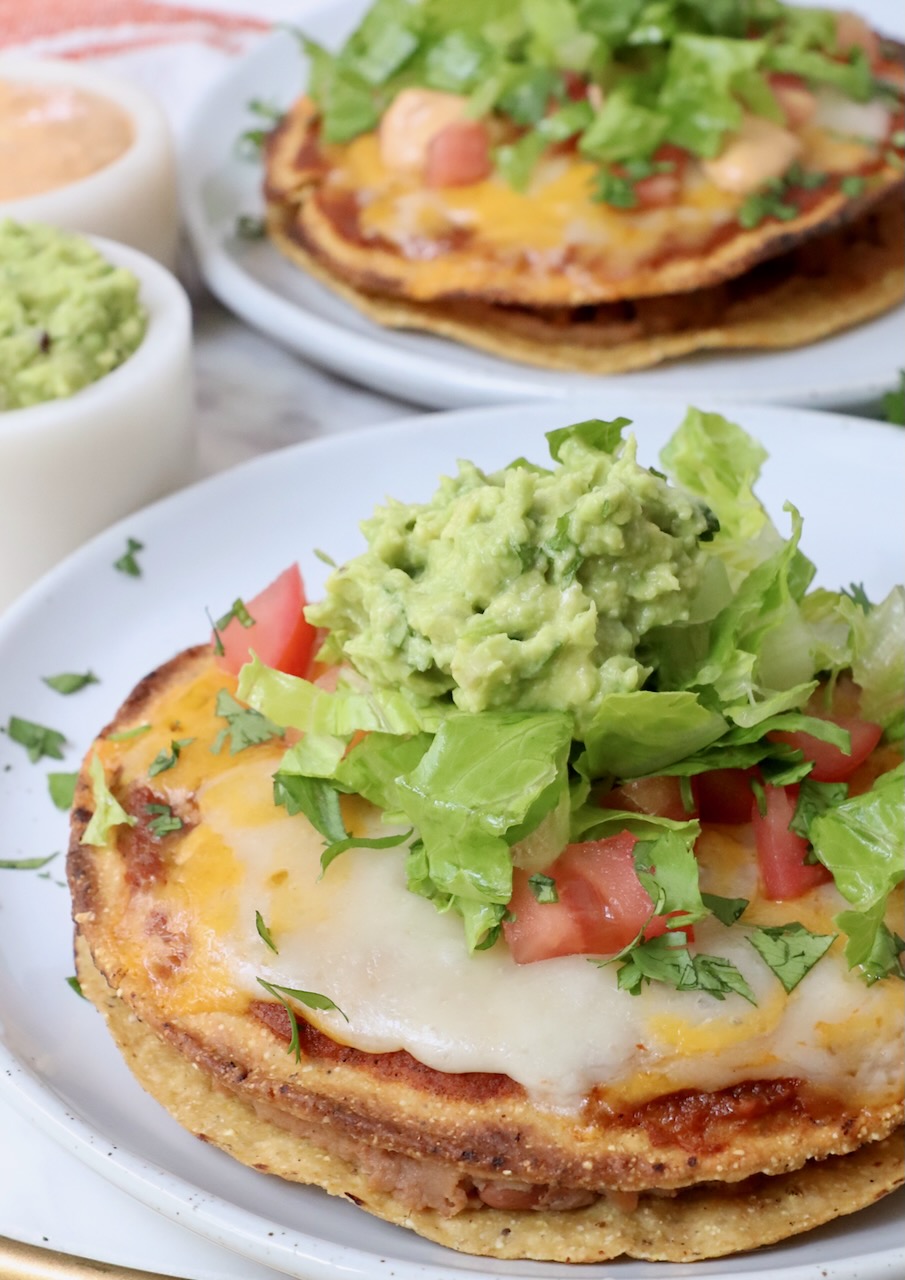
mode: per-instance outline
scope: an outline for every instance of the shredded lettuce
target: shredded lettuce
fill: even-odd
[[[604,179],[613,164],[649,161],[662,141],[674,142],[699,156],[716,156],[728,135],[739,128],[744,110],[781,122],[784,118],[768,82],[770,72],[794,72],[812,85],[830,85],[858,102],[878,93],[868,60],[859,49],[843,60],[835,54],[835,20],[827,11],[804,11],[769,0],[498,0],[491,6],[480,0],[375,0],[358,28],[334,54],[303,38],[310,66],[309,90],[321,110],[323,135],[328,142],[344,142],[376,128],[385,109],[401,90],[414,85],[465,95],[475,118],[493,112],[525,134],[497,151],[498,168],[505,179],[524,189],[540,156],[553,139],[545,130],[550,103],[568,103],[568,75],[580,74],[602,91],[599,103],[578,129],[580,152],[601,165]]]
[[[903,806],[903,785],[905,781],[905,764],[879,777],[870,791],[847,799],[814,818],[810,826],[810,834],[818,858],[830,870],[839,891],[855,910],[838,915],[836,923],[848,936],[846,955],[851,966],[861,965],[870,979],[888,976],[889,971],[903,973],[897,957],[894,970],[890,956],[899,954],[893,946],[884,918],[889,894],[905,877],[902,855],[905,844],[905,810]],[[879,972],[885,963],[891,967]]]
[[[596,618],[617,607],[606,594],[616,576],[607,568],[601,592],[591,585],[601,565],[646,502],[644,535],[657,540],[678,516],[663,500],[661,473],[638,467],[626,419],[590,420],[547,433],[553,469],[519,459],[491,477],[464,463],[458,478],[442,480],[436,505],[393,505],[363,528],[380,553],[366,574],[351,564],[335,575],[339,601],[309,610],[317,623],[339,620],[321,655],[345,666],[335,692],[270,669],[254,656],[240,674],[239,696],[271,722],[297,731],[275,778],[277,798],[291,812],[304,812],[325,839],[323,866],[353,844],[382,848],[399,845],[409,889],[461,918],[470,949],[494,945],[511,899],[513,865],[542,869],[570,842],[604,839],[626,829],[637,836],[636,868],[658,914],[670,916],[671,931],[715,913],[730,926],[744,907],[701,894],[694,848],[700,825],[601,807],[600,797],[622,781],[669,773],[685,780],[708,770],[757,768],[761,785],[800,785],[793,829],[810,841],[848,906],[836,918],[849,964],[870,981],[902,973],[902,943],[885,921],[890,892],[903,880],[903,766],[884,775],[863,795],[849,796],[846,784],[813,783],[804,753],[773,735],[802,732],[848,752],[851,738],[842,726],[808,713],[808,701],[821,682],[850,674],[861,689],[861,715],[882,727],[887,743],[902,737],[905,678],[905,590],[898,586],[876,605],[856,585],[839,592],[810,588],[815,568],[801,550],[802,516],[788,504],[789,533],[780,533],[754,492],[766,453],[740,427],[719,415],[691,409],[660,457],[679,486],[685,573],[683,606],[646,630],[618,657],[619,677],[603,692],[588,676],[588,664],[570,665],[558,681],[552,673],[570,638],[530,655],[532,602],[544,597],[544,621],[562,617],[582,582],[592,666],[610,662]],[[620,986],[634,992],[654,978],[721,998],[732,991],[750,998],[740,973],[719,956],[693,956],[680,939],[644,941],[643,932],[618,960]],[[790,990],[833,942],[794,925],[760,931],[752,944]],[[378,808],[396,834],[355,841],[345,830],[339,801],[343,793],[359,794]],[[486,659],[494,670],[493,699],[479,709],[459,706],[460,681],[478,676]],[[389,664],[356,669],[363,626],[371,626]],[[453,549],[438,590],[424,587],[444,537]],[[472,561],[485,581],[461,617],[462,581]],[[626,506],[615,536],[606,523],[634,485],[644,500]],[[427,619],[456,660],[438,662]],[[515,645],[522,666],[511,670],[499,655]],[[108,823],[124,820],[98,790]],[[427,530],[420,543],[405,542],[418,520]],[[504,588],[516,604],[495,617]],[[397,587],[408,594],[402,606],[390,598]],[[465,628],[475,643],[456,650]]]
[[[104,768],[102,762],[97,754],[93,754],[88,766],[88,772],[91,780],[94,805],[94,812],[81,838],[81,843],[101,847],[109,842],[111,829],[119,825],[135,826],[137,819],[127,813],[113,795],[107,783]]]

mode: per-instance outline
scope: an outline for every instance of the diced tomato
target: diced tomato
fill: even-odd
[[[244,605],[254,622],[247,628],[234,616],[219,633],[224,653],[218,655],[217,660],[222,667],[236,675],[249,658],[249,652],[252,648],[263,663],[291,675],[304,675],[310,666],[315,637],[315,627],[304,618],[305,593],[298,565],[291,565],[261,592]]]
[[[631,942],[650,918],[653,905],[636,872],[632,852],[636,839],[629,831],[605,839],[570,845],[545,872],[556,884],[558,902],[539,903],[528,883],[529,872],[516,867],[509,909],[514,918],[503,925],[504,934],[516,963],[522,964],[571,954],[613,954]],[[645,930],[645,938],[657,937],[666,930],[666,917],[654,916]]]
[[[785,743],[802,751],[806,759],[814,762],[814,767],[809,775],[814,781],[823,782],[847,781],[877,746],[882,735],[882,727],[861,718],[858,712],[861,691],[853,681],[843,678],[838,680],[834,689],[832,705],[827,709],[824,689],[818,689],[806,707],[808,714],[835,724],[850,734],[850,750],[846,752],[832,744],[801,731],[774,731],[767,735],[771,740]]]
[[[425,175],[426,184],[430,187],[438,187],[467,185],[478,182],[488,176],[492,170],[489,133],[484,123],[476,120],[460,120],[445,126],[430,141],[427,148]]]
[[[684,807],[680,778],[671,776],[656,776],[626,781],[600,798],[601,807],[622,810],[683,821],[692,816]]]
[[[692,789],[696,802],[700,819],[704,822],[732,824],[742,824],[750,821],[752,798],[751,782],[756,775],[755,769],[728,768],[700,773],[692,778]]]
[[[587,95],[589,83],[586,77],[573,70],[567,69],[562,72],[564,86],[567,97],[572,101],[582,101]]]
[[[661,207],[675,203],[681,190],[687,165],[690,157],[686,150],[673,144],[661,144],[651,159],[655,165],[669,165],[666,171],[652,174],[648,177],[636,180],[633,185],[637,208],[643,209]],[[616,165],[614,169],[620,173],[620,166]]]
[[[795,899],[817,886],[831,879],[829,871],[820,863],[810,864],[804,861],[810,846],[805,838],[789,829],[797,804],[799,790],[797,786],[781,787],[765,786],[764,791],[766,812],[762,815],[756,801],[752,805],[751,816],[760,871],[766,898],[775,901]]]

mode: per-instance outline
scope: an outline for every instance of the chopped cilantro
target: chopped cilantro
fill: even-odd
[[[7,870],[38,870],[42,868],[60,855],[56,852],[46,856],[18,859],[8,859],[0,860],[0,869]]]
[[[801,783],[795,812],[788,828],[799,836],[809,839],[810,826],[815,818],[845,800],[848,794],[848,783],[826,783],[816,782],[809,778],[804,778]]]
[[[26,748],[30,760],[34,763],[45,757],[56,759],[63,759],[63,748],[67,741],[63,733],[16,716],[11,716],[6,730],[11,740]]]
[[[145,805],[146,812],[155,815],[148,824],[148,829],[157,838],[162,838],[167,835],[180,830],[185,826],[182,819],[173,813],[170,805],[163,803],[154,803]]]
[[[253,98],[248,101],[246,105],[248,111],[252,114],[272,123],[278,122],[284,113],[283,109],[274,103],[257,98]]]
[[[403,833],[374,838],[350,835],[345,827],[340,808],[339,792],[335,785],[325,779],[281,772],[274,775],[274,802],[285,807],[291,816],[303,812],[312,825],[325,839],[325,847],[321,856],[322,871],[326,871],[332,861],[342,853],[354,847],[381,849],[395,847],[404,843],[412,834],[411,829]]]
[[[905,370],[900,370],[899,377],[899,387],[885,394],[883,398],[883,411],[888,422],[899,425],[905,425]]]
[[[256,929],[258,934],[267,946],[274,954],[278,954],[278,949],[274,941],[270,930],[266,924],[260,911],[256,910],[255,915]]]
[[[143,573],[136,557],[137,552],[144,550],[144,544],[130,536],[127,540],[127,548],[123,555],[115,561],[113,567],[119,571],[129,576],[138,577]]]
[[[239,214],[236,219],[235,229],[237,238],[248,241],[255,241],[263,239],[266,234],[266,223],[261,217],[248,214]]]
[[[537,901],[542,904],[557,903],[559,899],[556,883],[554,879],[542,873],[537,873],[528,878],[528,885]]]
[[[258,711],[241,705],[227,690],[223,689],[217,694],[216,707],[216,714],[227,721],[227,725],[218,735],[211,748],[213,754],[219,754],[228,737],[230,741],[230,754],[235,754],[251,746],[260,744],[282,736],[283,730]]]
[[[659,981],[683,991],[695,990],[705,992],[722,1001],[728,993],[736,993],[752,1004],[756,1005],[754,994],[744,977],[732,962],[722,957],[700,954],[692,955],[689,951],[683,934],[674,932],[665,934],[634,947],[625,955],[615,958],[621,960],[618,976],[618,987],[632,994],[639,994],[644,985],[653,981]]]
[[[821,935],[813,933],[798,921],[779,926],[756,928],[747,939],[779,980],[787,993],[792,991],[828,950],[838,935]]]
[[[79,691],[90,684],[98,683],[98,677],[90,671],[82,674],[74,673],[64,673],[54,676],[42,677],[44,683],[54,690],[64,695],[69,695]]]
[[[348,1023],[348,1017],[330,998],[320,994],[270,983],[259,977],[257,981],[263,988],[283,1005],[289,1016],[291,1027],[291,1038],[287,1052],[294,1055],[296,1062],[300,1061],[301,1053],[298,1023],[296,1014],[286,997],[290,997],[309,1008],[339,1012]]]
[[[82,999],[87,999],[84,994],[78,977],[73,975],[74,976],[67,976],[65,980],[68,986]]]
[[[861,195],[865,191],[867,184],[866,179],[859,175],[847,175],[840,183],[840,191],[849,198],[856,198]]]
[[[786,173],[785,182],[788,187],[798,187],[804,190],[815,190],[825,186],[829,179],[829,175],[825,172],[805,170],[797,161]]]
[[[72,806],[78,776],[78,772],[52,772],[47,775],[48,788],[52,801],[57,808],[64,811],[69,810]]]
[[[603,171],[598,178],[592,197],[595,201],[620,209],[634,209],[638,203],[638,199],[633,182],[629,179],[607,171]]]
[[[848,587],[841,588],[841,594],[846,595],[866,613],[870,612],[874,606],[867,595],[863,583],[850,583]]]
[[[732,899],[707,893],[701,893],[704,904],[721,923],[727,926],[731,926],[741,917],[748,905],[748,900],[743,898]]]
[[[216,623],[216,630],[223,631],[233,619],[237,620],[243,628],[249,628],[255,625],[255,620],[248,611],[242,599],[237,597],[230,608]]]
[[[776,189],[771,189],[751,195],[743,202],[738,215],[738,222],[745,229],[754,229],[769,217],[780,221],[791,221],[799,214],[796,206],[783,200],[782,195],[785,188],[781,186]]]
[[[213,648],[216,656],[224,656],[225,652],[225,648],[222,641],[217,624],[212,617],[209,610],[206,607],[205,612],[213,633]]]
[[[162,749],[151,763],[148,769],[149,776],[153,777],[175,766],[183,748],[193,742],[194,738],[172,739],[169,751]]]

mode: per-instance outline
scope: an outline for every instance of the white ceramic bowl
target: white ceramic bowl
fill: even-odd
[[[171,268],[175,262],[179,233],[179,221],[175,157],[169,127],[160,107],[149,95],[131,84],[79,62],[28,59],[14,55],[0,56],[0,80],[39,84],[63,85],[108,99],[129,115],[134,135],[127,149],[109,164],[86,177],[42,193],[14,200],[0,201],[0,215],[20,221],[40,221],[71,230],[103,236],[137,248]]]
[[[131,271],[141,282],[140,296],[149,316],[143,342],[122,365],[69,397],[0,413],[0,610],[47,569],[90,536],[125,515],[194,479],[194,410],[191,363],[191,314],[188,298],[175,277],[145,254],[101,238],[89,237],[106,259]]]

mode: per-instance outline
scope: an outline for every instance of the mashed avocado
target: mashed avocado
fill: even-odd
[[[460,463],[458,477],[443,479],[432,501],[418,506],[391,502],[362,525],[369,549],[330,576],[324,601],[307,609],[309,620],[331,631],[323,655],[329,661],[347,658],[374,686],[403,689],[416,699],[451,699],[461,710],[473,713],[495,708],[572,711],[580,731],[605,695],[639,690],[649,673],[638,650],[650,629],[686,620],[705,565],[698,541],[712,532],[708,508],[636,462],[635,439],[621,440],[621,423],[590,422],[551,435],[551,452],[559,465],[551,471],[520,461],[489,476],[469,462]]]
[[[139,282],[131,273],[108,262],[86,239],[38,224],[22,225],[8,220],[0,221],[0,410],[21,408],[70,395],[104,376],[126,360],[141,343],[146,327],[146,314],[139,300]]]

